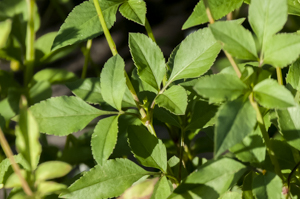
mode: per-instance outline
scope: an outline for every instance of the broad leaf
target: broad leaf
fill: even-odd
[[[212,15],[215,20],[217,20],[238,8],[242,5],[243,1],[244,0],[229,0],[231,1],[225,0],[208,0],[207,3]],[[206,12],[205,5],[203,0],[201,0],[196,6],[193,11],[193,12],[183,26],[182,29],[186,29],[191,27],[205,23],[209,21]]]
[[[74,44],[94,38],[98,36],[104,32],[100,24],[97,12],[92,1],[86,1],[75,7],[72,11],[68,16],[64,23],[61,27],[56,37],[52,46],[52,51],[56,50],[65,46]],[[104,17],[106,23],[108,28],[111,28],[114,23],[116,19],[116,14],[118,7],[122,3],[119,1],[112,1],[100,0],[100,4]]]
[[[267,108],[286,108],[290,107],[295,106],[295,102],[292,93],[283,86],[278,84],[275,80],[271,79],[267,79],[254,86],[253,90],[255,99],[263,106]]]
[[[29,93],[29,104],[31,104],[31,105],[39,102],[43,100],[45,100],[51,97],[52,96],[52,92],[51,85],[48,81],[39,81],[30,88]]]
[[[233,100],[235,99],[244,93],[247,88],[247,87],[236,75],[222,74],[215,74],[217,75],[205,76],[199,79],[197,83],[194,87],[194,89],[198,94],[202,96],[210,99],[210,101],[217,102],[228,100]]]
[[[175,189],[173,193],[168,199],[175,199],[198,198],[217,199],[222,194],[226,192],[228,188],[235,184],[244,173],[246,171],[246,167],[242,164],[234,160],[227,158],[220,158],[222,159],[213,160],[209,161],[203,165],[199,167],[196,171],[191,174]]]
[[[16,146],[19,153],[24,157],[30,166],[30,171],[34,171],[36,168],[38,164],[41,152],[41,146],[39,142],[39,128],[37,123],[35,119],[29,110],[27,110],[27,102],[25,98],[21,98],[21,104],[20,113],[19,117],[18,124],[16,127]]]
[[[66,83],[66,85],[74,94],[82,99],[87,102],[95,104],[100,104],[104,103],[104,101],[102,97],[100,85],[100,79],[98,78],[88,78],[84,79],[80,79],[76,81]]]
[[[189,35],[180,45],[175,57],[173,70],[168,81],[169,84],[176,80],[187,78],[192,78],[197,77],[207,72],[212,65],[216,58],[219,53],[221,46],[214,38],[209,28],[205,28],[197,31]]]
[[[251,105],[249,101],[244,102],[240,99],[230,102],[228,102],[222,106],[219,110],[217,114],[217,118],[215,130],[215,156],[217,157],[230,148],[236,144],[242,141],[246,136],[252,132],[256,123],[256,113],[254,109]]]
[[[48,161],[39,165],[35,173],[35,175],[36,181],[40,181],[39,182],[51,179],[62,177],[69,173],[71,171],[72,167],[72,166],[64,162],[56,161]]]
[[[150,199],[160,199],[167,198],[172,192],[172,185],[169,183],[167,178],[165,177],[167,176],[162,176],[164,177],[161,177],[159,181],[156,184],[154,188],[153,194],[152,195]]]
[[[69,187],[67,192],[61,195],[60,197],[65,198],[80,199],[88,197],[91,198],[96,198],[100,199],[117,197],[121,194],[135,182],[141,178],[149,173],[134,163],[129,160],[125,159],[118,159],[114,160],[109,160],[101,166],[97,165]]]
[[[125,63],[124,62],[122,58],[118,55],[116,55],[108,60],[105,64],[103,70],[102,68],[101,77],[101,83],[100,83],[102,95],[103,99],[109,104],[118,110],[121,110],[121,106],[123,97],[126,89],[126,80],[124,74]]]
[[[250,31],[246,30],[243,26],[238,24],[233,21],[226,21],[224,22],[217,22],[209,26],[215,38],[223,44],[223,49],[229,53],[233,56],[240,59],[251,60],[257,60],[257,53],[255,44],[254,40]]]
[[[284,67],[294,62],[299,57],[300,53],[300,35],[283,33],[284,34],[278,34],[272,37],[266,44],[265,50],[264,53],[264,63],[272,65],[275,67]]]
[[[180,86],[176,85],[177,86],[173,86],[161,94],[159,94],[155,101],[158,105],[158,106],[162,107],[166,109],[172,113],[176,115],[184,115],[186,110],[187,104],[187,94],[184,88]]]
[[[103,119],[101,119],[96,126],[93,133],[91,141],[91,145],[94,158],[99,165],[103,165],[103,164],[109,157],[112,153],[115,147],[117,141],[118,127],[118,116],[114,116]]]
[[[299,59],[291,65],[289,69],[289,71],[286,78],[286,82],[292,85],[293,88],[297,90],[300,90],[300,59]]]
[[[249,8],[249,21],[251,25],[251,26],[258,38],[259,44],[259,48],[263,50],[264,52],[266,42],[276,33],[282,29],[287,20],[287,0],[275,0],[277,1],[269,0],[252,0],[250,5]]]
[[[160,49],[155,42],[153,42],[150,38],[145,35],[137,33],[131,33],[129,36],[129,45],[132,56],[134,61],[137,68],[138,74],[141,79],[158,91],[160,90],[161,83],[166,72],[165,65],[165,60],[163,54]]]
[[[254,175],[253,181],[252,184],[253,189],[253,193],[256,199],[264,199],[268,198],[277,199],[281,199],[282,186],[283,186],[282,182],[279,176],[271,172],[267,171],[266,174],[262,175],[263,174],[258,174]]]
[[[298,104],[297,106],[293,107],[283,110],[277,110],[278,118],[278,122],[280,130],[280,131],[287,142],[289,144],[299,150],[300,150],[300,122],[299,124],[300,116],[300,108]]]
[[[149,167],[159,168],[162,172],[166,173],[167,169],[167,157],[166,148],[162,142],[161,140],[160,140],[149,132],[144,128],[140,126],[129,126],[127,130],[128,134],[129,142],[131,148],[134,155],[139,161],[142,165]]]
[[[300,16],[300,2],[295,0],[288,0],[288,13],[292,15],[295,15]]]
[[[39,82],[42,81],[47,81],[52,84],[61,84],[66,82],[73,81],[77,80],[79,78],[72,72],[68,71],[64,69],[48,68],[46,69],[44,69],[36,73],[33,77],[33,81]]]
[[[34,105],[30,109],[33,115],[36,119],[39,125],[40,131],[51,135],[55,135],[64,136],[83,129],[88,123],[97,117],[103,115],[116,114],[116,112],[109,112],[100,110],[93,107],[89,105],[79,98],[74,97],[60,96],[62,97],[51,98],[47,100]]]
[[[120,6],[119,10],[122,15],[126,18],[142,25],[145,25],[146,13],[146,3],[142,0],[126,0],[128,1],[124,1],[124,3]]]

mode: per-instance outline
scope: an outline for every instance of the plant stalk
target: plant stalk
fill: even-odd
[[[0,130],[0,142],[3,150],[6,156],[8,157],[14,171],[18,177],[21,183],[22,187],[24,191],[28,196],[32,196],[33,194],[27,182],[23,177],[21,174],[20,169],[20,168],[17,163],[16,163],[14,159],[13,154],[5,137],[3,133],[1,127]]]
[[[86,76],[88,65],[90,61],[90,52],[92,44],[92,39],[89,39],[87,42],[85,51],[84,53],[85,59],[83,68],[81,78],[82,79],[86,78]]]
[[[153,33],[151,27],[147,18],[145,20],[145,28],[149,37],[153,40],[153,42],[157,43],[156,42],[156,41]]]
[[[258,105],[254,98],[253,92],[252,92],[249,97],[250,102],[254,109],[255,109],[257,116],[257,121],[260,129],[267,148],[267,151],[270,156],[271,161],[274,166],[276,174],[283,180],[284,179],[282,174],[281,171],[280,166],[276,157],[272,146],[270,140],[268,133],[266,130],[263,118]]]
[[[35,54],[34,42],[35,40],[34,20],[35,14],[35,0],[25,0],[27,1],[28,11],[29,16],[27,24],[27,36],[26,55],[26,59],[25,63],[26,67],[25,69],[24,86],[27,86],[31,79],[33,75],[34,66]]]
[[[283,82],[282,71],[280,67],[276,67],[276,71],[278,83],[281,85],[283,85]]]
[[[182,165],[184,164],[183,159],[183,155],[184,147],[185,143],[184,142],[185,130],[182,126],[181,130],[181,134],[180,145],[180,149],[179,160],[180,158],[179,164],[179,168],[178,173],[179,183],[181,180],[181,175]]]

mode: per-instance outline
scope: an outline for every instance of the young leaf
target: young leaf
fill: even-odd
[[[18,151],[26,160],[30,166],[30,171],[34,171],[36,168],[38,164],[40,156],[41,150],[41,146],[39,142],[39,132],[38,125],[35,119],[29,110],[27,110],[27,102],[25,98],[26,97],[22,98],[21,97],[20,114],[17,127],[16,128],[16,146]]]
[[[215,130],[215,156],[217,157],[230,148],[236,144],[242,141],[246,136],[252,132],[256,123],[256,113],[254,109],[251,105],[249,101],[244,102],[240,99],[230,102],[228,102],[222,106],[219,110],[217,114],[217,118]]]
[[[203,165],[199,167],[196,171],[191,174],[175,189],[172,195],[167,198],[170,199],[174,199],[199,198],[216,199],[222,194],[226,192],[230,186],[234,185],[244,173],[246,171],[246,167],[242,164],[234,160],[227,158],[220,158],[222,159],[213,160],[209,161]]]
[[[184,88],[180,86],[176,85],[175,85],[161,94],[159,94],[155,101],[158,105],[159,106],[164,108],[168,110],[172,113],[176,115],[184,115],[186,110],[187,104],[187,94]]]
[[[91,141],[91,144],[93,156],[96,161],[99,165],[103,165],[103,164],[109,157],[112,153],[115,147],[117,141],[118,127],[118,117],[120,116],[114,116],[103,119],[101,119],[96,126],[93,133]]]
[[[300,90],[300,59],[299,59],[291,65],[289,69],[289,71],[286,78],[286,82],[292,85],[293,88],[297,90]]]
[[[189,35],[180,45],[175,57],[173,70],[168,81],[168,84],[176,80],[187,78],[192,78],[197,77],[207,72],[215,60],[221,48],[221,46],[214,38],[209,28],[205,28],[197,31]]]
[[[233,56],[240,59],[251,60],[257,60],[258,57],[254,40],[250,31],[246,30],[243,26],[238,24],[233,21],[222,21],[212,24],[209,26],[215,38],[220,41],[223,45],[224,50],[231,54]]]
[[[286,108],[290,107],[295,106],[295,102],[293,97],[291,93],[283,86],[278,84],[275,80],[271,79],[267,79],[254,86],[253,90],[255,99],[263,106],[267,108]]]
[[[162,172],[166,173],[167,169],[167,156],[166,149],[164,145],[161,140],[160,140],[154,136],[144,128],[140,126],[129,126],[127,130],[128,134],[129,143],[133,153],[134,153],[134,156],[138,159],[141,164],[148,167],[152,167],[160,169]]]
[[[297,106],[282,110],[277,110],[278,118],[278,122],[280,130],[288,144],[289,144],[299,150],[300,150],[300,122],[299,124],[300,116],[300,108],[298,104]]]
[[[258,174],[254,175],[254,176],[252,184],[253,189],[253,193],[256,199],[263,199],[268,198],[277,199],[281,199],[282,185],[283,187],[282,181],[279,176],[271,172],[267,171],[266,174],[262,175],[263,174],[256,175]]]
[[[283,33],[284,34],[278,34],[272,37],[266,44],[264,53],[264,63],[272,65],[275,67],[280,67],[282,68],[294,62],[299,57],[300,53],[300,35]]]
[[[100,85],[103,99],[109,104],[118,110],[121,110],[121,106],[123,97],[126,89],[126,80],[124,74],[125,63],[124,62],[121,56],[117,55],[108,60],[105,64],[103,70],[102,68],[101,77],[101,81]]]
[[[38,72],[33,76],[33,80],[37,82],[43,81],[47,81],[51,84],[61,84],[66,82],[73,81],[77,80],[79,78],[72,72],[68,71],[64,69],[48,68],[47,68]]]
[[[52,47],[52,51],[56,50],[65,46],[74,44],[94,38],[98,36],[104,32],[100,24],[97,12],[92,1],[86,1],[75,7],[71,13],[68,16],[64,23],[61,27],[53,43]],[[112,1],[100,0],[100,4],[104,17],[106,23],[108,28],[111,28],[114,23],[116,19],[116,14],[118,7],[121,3],[120,1]]]
[[[102,97],[100,85],[100,79],[98,78],[88,78],[84,79],[80,79],[76,81],[66,83],[66,85],[74,94],[82,99],[87,102],[95,104],[100,104],[104,103],[104,101]]]
[[[131,161],[127,159],[118,159],[114,160],[109,160],[105,162],[102,166],[97,165],[92,169],[85,174],[78,180],[69,187],[67,192],[60,195],[60,197],[65,198],[79,199],[86,198],[95,198],[100,199],[117,197],[121,194],[135,182],[141,178],[149,173]]]
[[[62,177],[69,173],[71,171],[72,167],[72,166],[64,162],[58,161],[47,161],[49,162],[45,162],[39,165],[35,173],[35,175],[36,181],[40,181],[39,182],[51,179]]]
[[[300,2],[298,1],[292,0],[288,0],[288,13],[292,15],[295,15],[300,16]]]
[[[138,71],[138,74],[141,79],[158,91],[160,90],[161,83],[164,76],[166,72],[165,65],[165,60],[163,55],[160,49],[155,42],[153,42],[150,38],[145,35],[137,33],[131,33],[129,36],[129,45],[132,56]]]
[[[194,87],[194,89],[198,94],[202,96],[210,99],[210,101],[218,102],[226,100],[233,100],[235,99],[244,93],[247,88],[247,87],[236,75],[224,74],[217,74],[215,75],[200,77],[197,83]]]
[[[259,44],[259,48],[263,50],[264,52],[265,47],[265,43],[276,33],[282,29],[287,20],[287,15],[288,17],[287,10],[287,0],[279,0],[275,1],[271,0],[252,0],[250,5],[249,8],[249,21],[251,25],[251,26],[258,38]]]
[[[154,188],[153,194],[152,195],[150,199],[160,199],[167,198],[172,192],[172,185],[170,184],[169,183],[166,177],[167,176],[162,176],[164,177],[161,177],[159,181],[156,184]]]
[[[116,112],[109,112],[100,110],[93,107],[89,105],[79,98],[74,97],[60,96],[62,97],[51,98],[47,100],[34,105],[30,109],[33,115],[36,119],[40,127],[40,131],[48,134],[53,135],[64,136],[83,129],[87,124],[95,118],[102,115],[116,114]]]
[[[231,1],[225,0],[208,0],[207,2],[210,9],[212,15],[215,20],[217,20],[223,17],[241,6],[243,2],[243,0],[229,0]],[[204,5],[204,0],[201,0],[196,6],[193,11],[193,12],[183,26],[182,29],[186,29],[191,27],[205,23],[209,21],[206,12],[205,3]]]
[[[45,181],[47,182],[43,182],[39,183],[37,189],[39,194],[44,195],[50,195],[52,193],[60,193],[68,187],[64,184],[56,183],[57,182]]]
[[[119,10],[122,15],[126,18],[135,22],[142,25],[145,25],[146,13],[146,3],[143,1],[145,0],[126,0],[128,1],[124,1],[124,3],[120,6]]]

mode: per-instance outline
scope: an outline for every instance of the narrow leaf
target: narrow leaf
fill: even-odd
[[[159,181],[156,184],[154,188],[153,194],[152,195],[150,199],[158,199],[167,198],[172,192],[171,183],[170,185],[166,177],[167,176],[162,176],[164,177],[161,177]]]
[[[225,0],[208,0],[207,2],[210,9],[212,15],[215,20],[217,20],[223,17],[241,6],[243,2],[243,0],[229,0],[231,1]],[[201,0],[196,6],[193,11],[193,12],[183,26],[182,29],[186,29],[191,27],[205,23],[209,21],[206,12],[205,5],[203,0]]]
[[[197,31],[189,35],[180,45],[175,57],[173,70],[168,81],[170,83],[176,80],[187,78],[191,78],[198,77],[208,71],[212,65],[216,58],[219,53],[221,46],[214,38],[209,28],[205,28]]]
[[[218,102],[226,100],[233,100],[235,99],[244,93],[247,88],[247,87],[236,75],[224,74],[217,74],[215,75],[200,77],[197,83],[194,87],[194,89],[198,94],[202,96],[210,99],[210,101]]]
[[[213,24],[209,26],[216,40],[220,41],[223,45],[224,50],[231,54],[233,56],[240,59],[251,60],[257,60],[257,53],[255,44],[254,40],[250,31],[246,30],[243,26],[238,24],[233,21],[221,21]]]
[[[256,123],[256,113],[254,109],[251,105],[249,101],[244,102],[240,99],[230,102],[228,102],[222,106],[219,110],[217,114],[217,120],[215,130],[215,156],[217,157],[234,145],[242,141],[246,136],[252,132]]]
[[[289,69],[289,71],[286,78],[286,82],[292,85],[293,88],[299,91],[300,89],[300,59],[299,59],[291,65]]]
[[[60,96],[62,97],[51,98],[47,100],[34,105],[30,109],[34,117],[35,117],[40,128],[40,131],[51,135],[55,135],[64,136],[83,129],[87,124],[95,118],[102,115],[117,114],[114,112],[109,112],[100,110],[93,107],[89,105],[79,98],[74,97]]]
[[[161,94],[155,99],[155,101],[158,105],[158,106],[162,107],[166,109],[172,113],[176,115],[184,115],[186,110],[187,104],[187,94],[184,88],[180,86],[176,85],[177,86],[172,86],[172,87]]]
[[[91,141],[91,144],[93,156],[96,161],[99,165],[103,165],[103,164],[109,157],[112,153],[115,147],[117,141],[118,127],[118,116],[113,116],[101,120],[99,121],[94,130]]]
[[[47,161],[49,162],[45,162],[39,165],[35,173],[35,177],[38,182],[56,178],[62,177],[69,173],[71,171],[72,167],[72,166],[64,162],[58,161]]]
[[[127,0],[121,5],[119,10],[122,15],[126,18],[135,22],[142,25],[145,25],[146,13],[146,3],[142,0]]]
[[[161,83],[164,76],[166,72],[165,65],[165,60],[163,55],[160,49],[155,42],[153,42],[150,38],[145,35],[137,33],[131,33],[129,36],[129,45],[132,56],[138,71],[138,74],[141,79],[158,91],[160,90]]]
[[[103,70],[102,68],[101,77],[101,83],[100,83],[102,95],[103,99],[109,104],[118,110],[121,110],[121,106],[123,97],[126,89],[126,80],[124,74],[125,63],[124,62],[122,58],[118,55],[116,55],[108,60],[105,64]]]
[[[131,148],[134,155],[140,162],[144,166],[157,168],[166,173],[167,167],[167,156],[166,149],[164,145],[161,140],[160,140],[154,136],[144,128],[140,126],[129,126],[127,131],[128,133],[129,143]]]
[[[129,160],[125,159],[118,159],[114,160],[109,160],[101,166],[97,165],[69,187],[67,192],[61,195],[60,197],[65,198],[79,199],[86,198],[87,195],[90,198],[95,198],[99,199],[110,198],[116,197],[120,195],[135,182],[141,178],[149,173],[134,163]]]
[[[267,108],[286,108],[290,107],[295,106],[295,102],[292,94],[284,86],[280,85],[274,80],[270,79],[266,79],[255,86],[253,90],[255,99],[263,106]]]

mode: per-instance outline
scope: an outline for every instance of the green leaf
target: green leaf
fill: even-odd
[[[22,184],[19,177],[16,173],[12,173],[7,179],[7,180],[4,187],[7,188],[22,187]],[[23,177],[23,178],[27,179],[28,175],[28,172],[24,171],[26,170],[20,169],[20,172]]]
[[[288,17],[287,11],[288,7],[287,6],[287,0],[279,0],[275,1],[271,0],[252,0],[249,9],[249,21],[251,26],[258,38],[259,44],[259,48],[264,52],[266,42],[271,39],[273,35],[282,29],[287,20],[287,15]]]
[[[158,91],[160,90],[161,83],[166,72],[165,65],[165,60],[163,54],[160,49],[155,42],[153,42],[150,38],[145,35],[137,33],[131,33],[129,36],[129,45],[132,56],[138,71],[138,74],[141,79],[148,84]]]
[[[49,162],[45,162],[39,165],[35,173],[36,182],[37,181],[39,182],[51,179],[59,178],[64,176],[70,172],[72,168],[72,166],[64,162],[58,161],[47,161]]]
[[[18,122],[15,133],[16,133],[16,146],[18,151],[26,160],[30,166],[30,171],[34,171],[36,168],[38,164],[41,152],[41,146],[39,142],[39,128],[37,123],[35,119],[29,110],[27,110],[27,102],[24,96],[21,98],[20,113]]]
[[[300,108],[298,104],[297,106],[289,108],[282,110],[277,110],[278,118],[278,122],[280,131],[287,142],[289,144],[295,148],[299,150],[300,150],[300,122],[299,124],[300,116]]]
[[[46,68],[36,73],[33,77],[33,83],[34,81],[38,82],[43,81],[47,81],[51,84],[60,84],[65,83],[70,81],[74,81],[78,79],[78,77],[72,72],[68,71],[64,69],[48,68]]]
[[[151,195],[154,189],[155,184],[158,180],[158,177],[150,179],[143,179],[148,176],[145,176],[142,178],[132,186],[123,193],[119,198],[126,199],[134,199],[149,198]]]
[[[222,106],[219,110],[217,114],[217,118],[215,130],[215,156],[217,157],[230,148],[236,144],[242,141],[246,136],[252,132],[256,123],[256,113],[254,109],[251,105],[249,101],[244,102],[240,99],[230,102],[228,102]]]
[[[39,102],[43,100],[45,100],[51,97],[52,96],[52,92],[51,85],[48,81],[39,81],[30,88],[29,93],[30,100],[30,104],[34,104]]]
[[[298,154],[298,151],[290,146],[287,142],[279,140],[271,139],[270,141],[274,152],[279,164],[281,170],[286,169],[290,169],[290,170],[294,169],[295,165],[297,165],[297,162],[295,162],[294,154]],[[294,149],[295,153],[293,151]]]
[[[182,179],[185,179],[188,175],[188,173],[186,169],[182,163],[180,163],[180,159],[178,157],[174,156],[172,156],[168,161],[168,166],[172,169],[170,170],[174,173],[170,175],[174,175],[177,180],[179,177],[179,170],[181,166],[181,174],[180,174]],[[168,174],[170,174],[169,172]]]
[[[295,106],[295,102],[292,94],[283,86],[278,84],[275,80],[271,79],[267,79],[254,86],[253,90],[255,99],[263,106],[267,108],[286,108],[290,107]]]
[[[94,38],[102,34],[103,30],[100,24],[97,12],[92,1],[85,1],[79,5],[74,8],[65,21],[61,27],[53,43],[52,47],[52,51],[53,51],[68,45],[71,45]],[[99,0],[100,4],[104,17],[106,23],[108,28],[111,28],[116,20],[116,14],[118,7],[121,3],[120,1],[113,1]]]
[[[163,108],[161,108],[157,106],[155,106],[154,111],[154,117],[161,121],[162,122],[170,124],[176,126],[180,128],[181,127],[180,122],[178,116],[173,114],[167,110]]]
[[[297,90],[300,90],[300,59],[299,59],[291,65],[289,69],[289,71],[286,78],[286,82],[292,85],[293,88]]]
[[[187,94],[184,88],[180,86],[176,85],[174,86],[173,86],[161,94],[159,94],[155,101],[158,105],[158,106],[162,107],[166,109],[172,113],[176,115],[184,115],[186,110],[187,104]]]
[[[76,81],[66,83],[66,85],[74,94],[82,99],[87,102],[95,104],[100,104],[104,103],[104,101],[102,97],[100,85],[100,79],[98,78],[88,78],[84,79],[80,79]]]
[[[145,25],[146,13],[146,3],[142,0],[127,0],[120,6],[119,10],[122,15],[126,18],[135,22],[142,25]]]
[[[215,20],[217,20],[223,17],[241,6],[243,2],[243,0],[229,0],[231,1],[225,0],[208,0],[207,2],[210,9],[212,15]],[[182,28],[182,29],[186,29],[191,27],[205,23],[209,21],[206,12],[205,5],[203,0],[201,0],[196,6],[193,11],[193,12],[186,22],[184,24]]]
[[[108,60],[105,64],[100,76],[101,76],[101,80],[100,85],[103,99],[109,104],[118,110],[121,110],[121,106],[123,97],[126,89],[126,80],[124,74],[124,72],[125,64],[122,58],[118,55],[116,55]]]
[[[175,57],[173,70],[168,81],[168,84],[176,80],[187,78],[192,78],[197,77],[207,72],[212,65],[216,58],[219,53],[221,46],[214,38],[209,28],[204,28],[190,34],[180,45]]]
[[[172,185],[170,184],[169,183],[166,177],[167,176],[162,176],[164,177],[161,177],[159,181],[156,184],[154,188],[153,194],[152,195],[150,199],[160,199],[167,198],[172,192]]]
[[[119,116],[113,116],[101,120],[99,121],[94,130],[91,141],[91,144],[93,156],[96,161],[99,165],[103,165],[104,163],[109,157],[112,153],[114,149],[117,142],[118,128],[118,120]]]
[[[242,193],[227,191],[229,192],[227,192],[220,197],[220,199],[242,199]]]
[[[117,114],[114,112],[103,111],[93,107],[89,105],[79,98],[75,97],[60,96],[62,97],[57,97],[46,100],[34,105],[30,109],[33,115],[36,119],[39,125],[41,132],[46,133],[52,135],[64,136],[83,129],[88,123],[97,117],[102,115]]]
[[[271,172],[267,171],[265,175],[259,174],[254,175],[254,176],[252,184],[253,189],[253,193],[256,199],[264,199],[268,198],[277,199],[281,199],[282,185],[283,187],[282,181],[279,176]]]
[[[45,181],[47,182],[42,182],[38,184],[37,190],[39,194],[44,195],[50,195],[52,193],[60,193],[68,187],[64,184],[56,183],[57,182]]]
[[[236,75],[224,74],[217,74],[215,75],[200,77],[196,85],[194,86],[194,90],[200,95],[204,97],[209,98],[210,101],[217,102],[228,100],[230,101],[235,99],[243,94],[247,88],[247,87]]]
[[[80,199],[88,197],[89,198],[95,198],[100,199],[117,197],[121,194],[135,182],[141,178],[149,173],[134,163],[127,159],[116,159],[107,161],[101,166],[97,165],[69,187],[67,192],[60,195],[60,197],[65,198]]]
[[[129,126],[127,130],[128,134],[129,142],[131,148],[134,155],[139,161],[142,165],[149,167],[159,168],[162,172],[166,173],[167,169],[167,156],[166,149],[164,145],[161,140],[160,140],[153,135],[144,128],[140,126]]]
[[[299,57],[300,53],[300,35],[298,35],[293,33],[287,34],[289,33],[281,33],[283,34],[278,34],[274,36],[266,43],[264,58],[263,62],[266,64],[269,64],[275,67],[280,67],[282,68],[294,62]]]
[[[212,24],[209,26],[215,38],[223,44],[223,49],[229,53],[233,56],[240,59],[251,60],[257,60],[258,58],[255,44],[254,40],[250,31],[246,30],[243,26],[238,24],[233,21],[222,21]]]
[[[12,21],[9,19],[6,20],[1,22],[0,23],[0,30],[1,28],[0,37],[0,49],[4,47],[8,39],[9,35],[11,31]]]
[[[191,174],[175,189],[173,193],[168,199],[177,199],[198,198],[217,199],[222,194],[226,192],[228,188],[234,185],[244,173],[246,171],[246,167],[242,164],[234,160],[227,158],[220,158],[222,159],[212,160],[199,167],[196,171]]]
[[[288,0],[288,13],[292,15],[295,15],[300,16],[300,2],[295,0]]]
[[[137,68],[134,68],[132,72],[132,76],[131,80],[133,85],[135,89],[138,93],[144,91],[149,91],[155,93],[157,93],[157,90],[147,83],[145,81],[141,80],[137,72]]]

